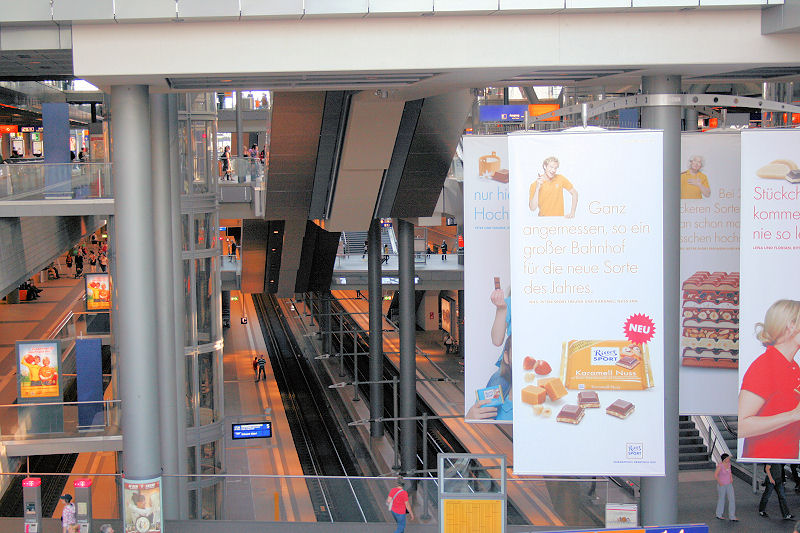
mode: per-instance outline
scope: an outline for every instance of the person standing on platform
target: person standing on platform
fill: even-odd
[[[84,259],[80,249],[75,257],[75,278],[80,278],[83,272]]]
[[[75,506],[72,502],[72,495],[67,493],[59,497],[66,503],[62,509],[61,522],[62,520],[62,529],[63,533],[69,533],[71,527],[77,523]]]
[[[447,257],[447,255],[446,257],[448,247],[446,242],[444,239],[440,248],[442,255],[442,261],[446,261]]]
[[[73,260],[71,252],[72,251],[68,252],[65,259],[65,263],[68,270],[71,270],[73,266]]]
[[[402,476],[398,476],[396,480],[396,486],[390,490],[386,500],[387,505],[390,510],[397,525],[395,533],[404,533],[406,524],[406,515],[410,520],[414,520],[414,515],[410,505],[408,493],[403,489],[404,480]]]
[[[234,239],[231,242],[231,252],[232,260],[235,261],[237,257],[236,258],[237,245]]]
[[[368,253],[368,241],[366,240],[365,239],[364,244],[362,256],[362,260],[365,258]]]
[[[723,520],[725,501],[727,497],[728,505],[729,517],[731,521],[738,521],[735,512],[736,507],[732,476],[730,455],[723,452],[719,463],[717,464],[714,476],[717,482],[718,496],[716,511],[716,519]]]
[[[97,257],[94,251],[89,252],[89,259],[90,271],[93,273],[97,272],[96,271]]]
[[[263,379],[266,380],[266,376],[265,369],[266,361],[263,355],[259,355],[257,361],[256,360],[257,366],[257,372],[255,381],[258,382],[263,375]]]
[[[381,263],[384,264],[388,264],[389,256],[389,248],[388,244],[384,244],[383,249],[383,257]]]
[[[223,179],[227,181],[231,180],[230,153],[230,146],[225,146],[222,154],[220,158],[222,165],[222,169]]]
[[[785,476],[783,464],[765,464],[764,469],[766,475],[764,482],[765,488],[759,504],[759,515],[768,519],[769,516],[766,511],[766,507],[770,498],[773,489],[777,494],[778,499],[782,516],[784,520],[792,520],[794,517],[790,512],[786,501],[784,489]]]
[[[107,265],[108,261],[107,256],[105,253],[101,253],[98,260],[99,264],[100,264],[101,272],[105,273],[107,270]]]

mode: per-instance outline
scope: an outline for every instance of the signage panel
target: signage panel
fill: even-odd
[[[464,181],[464,240],[471,245],[464,249],[465,324],[471,324],[465,330],[464,348],[465,352],[465,419],[469,422],[510,423],[513,415],[513,403],[510,396],[512,367],[509,350],[511,326],[509,304],[510,298],[509,230],[508,136],[464,136],[463,141]]]
[[[608,132],[582,129],[568,132],[512,135],[508,137],[511,178],[509,192],[510,214],[511,314],[520,325],[513,333],[514,470],[516,474],[664,476],[663,301],[662,219],[663,133],[645,130]]]
[[[87,273],[85,276],[86,302],[86,307],[87,311],[111,310],[111,298],[110,275],[107,273]]]
[[[520,122],[524,120],[525,113],[529,110],[527,105],[488,105],[479,107],[479,113],[480,121],[485,122]]]
[[[60,342],[56,340],[42,340],[40,341],[20,341],[16,343],[18,386],[18,398],[22,401],[38,401],[45,399],[61,398],[60,359],[61,353]]]
[[[740,133],[683,133],[680,182],[681,194],[681,245],[680,268],[681,287],[680,360],[680,413],[687,415],[734,415],[737,410],[739,318],[739,297],[740,183]],[[729,291],[713,298],[708,288],[716,282],[730,283]]]
[[[440,298],[441,312],[441,326],[444,331],[448,334],[452,334],[453,301],[448,298]]]
[[[796,362],[800,341],[800,288],[795,275],[800,266],[800,130],[744,130],[741,135],[741,249],[740,253],[741,283],[738,417],[739,461],[752,462],[800,463],[800,420],[797,414],[797,406],[800,399],[800,368]]]
[[[147,480],[133,480],[123,479],[124,533],[162,533],[162,499],[160,486],[161,477]]]
[[[243,424],[232,424],[232,440],[258,438],[272,438],[272,427],[270,421],[264,421],[262,422]]]

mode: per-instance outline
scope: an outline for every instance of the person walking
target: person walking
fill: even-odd
[[[108,261],[107,256],[105,253],[101,253],[98,260],[101,270],[104,274],[107,270],[107,265]]]
[[[729,520],[733,521],[738,521],[735,511],[736,509],[731,468],[731,460],[729,454],[723,453],[716,467],[714,476],[717,482],[718,497],[716,511],[716,518],[722,520],[725,506],[725,500],[727,497],[728,503]]]
[[[65,502],[65,504],[62,509],[61,522],[62,520],[62,529],[63,533],[69,533],[71,527],[77,523],[75,506],[72,502],[72,498],[71,494],[67,493],[59,497]]]
[[[266,361],[263,355],[259,355],[255,365],[257,365],[256,382],[260,381],[260,380],[263,375],[263,379],[266,380],[266,375],[265,371]]]
[[[71,252],[72,251],[68,252],[65,258],[65,263],[68,270],[71,270],[73,265],[73,260]]]
[[[388,264],[389,256],[389,246],[388,244],[384,244],[383,249],[383,257],[381,263],[384,264]]]
[[[395,533],[403,533],[405,530],[407,514],[410,520],[414,520],[414,515],[410,505],[408,493],[403,489],[404,480],[402,476],[398,476],[396,480],[396,486],[390,490],[386,500],[387,507],[389,508],[397,525]]]
[[[84,261],[83,254],[79,250],[75,258],[75,278],[78,278],[82,276],[83,270]]]
[[[230,150],[230,146],[225,146],[222,154],[220,158],[222,164],[222,168],[221,168],[224,180],[229,181],[231,177],[230,156],[231,158]]]
[[[365,239],[364,243],[362,255],[362,261],[368,253],[368,241],[366,240]]]
[[[446,261],[447,257],[447,251],[448,247],[446,242],[447,241],[443,240],[440,249],[441,249],[442,257],[442,261]]]
[[[773,491],[777,493],[781,514],[784,520],[790,520],[795,517],[790,513],[785,496],[784,488],[785,476],[783,464],[765,464],[764,469],[766,475],[764,482],[765,488],[759,504],[759,515],[765,518],[769,517],[766,511],[766,507]]]
[[[232,261],[236,261],[236,257],[237,245],[235,240],[231,240],[231,256]]]
[[[89,258],[90,272],[94,273],[96,272],[97,258],[97,257],[94,251],[89,252]]]

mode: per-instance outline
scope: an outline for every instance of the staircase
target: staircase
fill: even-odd
[[[734,416],[713,416],[713,420],[730,451],[732,458],[732,471],[734,475],[748,483],[752,483],[752,475],[753,471],[752,464],[748,463],[739,463],[734,460],[738,455],[738,442],[737,438],[738,428],[738,417]]]
[[[343,232],[344,238],[344,253],[350,255],[363,254],[364,247],[364,243],[368,238],[368,232],[364,231],[349,231],[347,232]],[[391,253],[396,253],[392,244],[388,228],[381,228],[381,252],[382,254],[384,244],[388,244]]]
[[[714,463],[709,460],[709,451],[690,416],[679,416],[679,470],[702,470],[715,468]]]

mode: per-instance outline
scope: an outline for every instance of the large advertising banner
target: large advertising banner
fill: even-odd
[[[60,342],[56,340],[41,340],[37,341],[20,341],[16,343],[18,387],[18,398],[23,402],[34,402],[61,397],[60,354],[61,356]]]
[[[740,462],[800,463],[800,369],[796,360],[800,343],[800,284],[797,277],[800,268],[800,130],[744,130],[741,136],[741,286],[738,427]]]
[[[162,503],[160,484],[161,478],[145,480],[131,480],[123,479],[124,533],[160,533],[162,529],[162,519],[161,515]]]
[[[663,148],[661,131],[600,131],[583,129],[572,132],[509,135],[510,185],[511,314],[516,325],[513,331],[513,434],[515,474],[664,476],[663,295],[662,204]]]
[[[734,415],[737,409],[739,334],[739,311],[740,167],[740,132],[684,133],[681,139],[681,254],[680,258],[681,296],[680,383],[679,412],[686,415]]]
[[[507,136],[467,136],[463,138],[464,178],[464,247],[465,324],[469,325],[465,330],[465,419],[470,422],[495,422],[510,423],[512,419],[510,345],[510,300],[508,166]]]
[[[86,300],[86,307],[87,311],[99,311],[111,309],[111,298],[110,275],[107,273],[87,273],[85,276]]]

